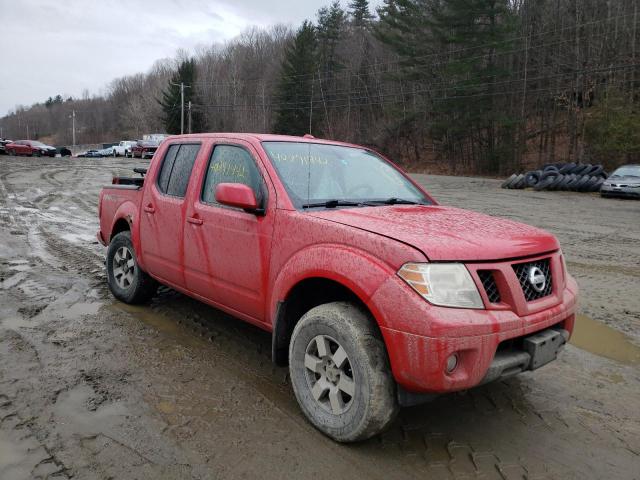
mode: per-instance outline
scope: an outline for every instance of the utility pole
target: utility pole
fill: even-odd
[[[27,136],[27,140],[30,140],[29,127],[28,122],[26,125]]]
[[[190,100],[188,103],[188,133],[191,134],[192,132],[192,104]]]
[[[179,84],[171,82],[170,83],[170,84],[176,86],[180,86],[181,100],[181,129],[180,133],[184,135],[184,106],[185,108],[184,101],[184,89],[186,88],[190,88],[190,86],[186,85],[182,82]]]
[[[72,122],[72,145],[74,148],[76,144],[75,127],[75,119],[76,113],[75,115],[75,110],[72,110],[72,116],[71,114]]]
[[[184,132],[184,84],[182,81],[180,85],[181,89],[181,136]]]

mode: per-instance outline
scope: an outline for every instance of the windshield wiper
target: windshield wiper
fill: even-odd
[[[398,204],[413,205],[424,205],[424,203],[416,201],[400,198],[393,197],[383,200],[369,200],[363,203],[368,204],[373,204],[394,205]]]
[[[357,202],[344,200],[333,199],[328,201],[320,202],[303,204],[301,208],[312,208],[316,207],[335,208],[341,206],[361,206],[362,204],[361,202]]]

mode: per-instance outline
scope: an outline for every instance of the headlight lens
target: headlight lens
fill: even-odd
[[[398,271],[398,275],[419,294],[428,301],[435,305],[452,307],[482,309],[484,306],[477,288],[468,270],[463,264],[455,263],[407,263]]]

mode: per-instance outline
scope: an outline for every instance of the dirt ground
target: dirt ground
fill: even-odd
[[[459,394],[444,396],[427,405],[404,409],[391,431],[361,444],[342,446],[324,437],[306,422],[295,402],[285,370],[270,364],[270,335],[165,288],[149,306],[131,308],[113,300],[107,289],[103,269],[104,250],[95,240],[98,189],[115,174],[126,174],[142,162],[120,159],[38,159],[0,157],[0,479],[45,478],[57,479],[290,478],[343,478],[570,479],[575,478],[640,479],[640,202],[602,199],[593,194],[501,190],[495,180],[415,175],[441,202],[523,221],[548,229],[560,238],[569,268],[581,286],[580,316],[574,338],[559,360],[535,372]]]

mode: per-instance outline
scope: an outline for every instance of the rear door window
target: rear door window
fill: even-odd
[[[182,144],[175,158],[173,167],[167,190],[167,194],[178,197],[184,197],[186,192],[191,174],[200,146],[201,145],[189,144]]]
[[[181,145],[171,145],[168,149],[165,155],[158,178],[158,188],[161,192],[166,194],[168,186],[169,181],[177,153]]]
[[[199,144],[174,144],[169,146],[165,155],[158,178],[157,185],[159,190],[163,193],[172,196],[183,198],[186,192],[191,174],[200,146]]]

